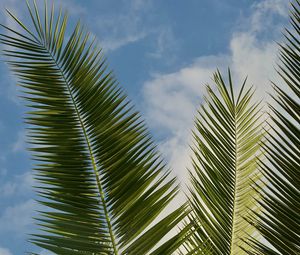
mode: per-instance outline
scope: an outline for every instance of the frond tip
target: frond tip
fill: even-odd
[[[193,232],[188,247],[192,254],[209,254],[232,255],[245,254],[244,249],[248,249],[242,239],[255,234],[255,228],[245,220],[250,208],[258,210],[254,199],[258,193],[252,188],[252,184],[260,181],[260,175],[257,169],[256,158],[260,156],[260,142],[263,136],[261,129],[261,120],[260,103],[251,103],[254,92],[253,88],[246,89],[246,79],[236,99],[230,72],[229,70],[229,85],[226,85],[219,71],[213,75],[217,92],[207,85],[207,96],[204,103],[200,108],[195,123],[195,131],[193,132],[194,142],[192,149],[194,155],[193,159],[193,170],[190,171],[191,181],[189,201],[193,211],[190,217]]]

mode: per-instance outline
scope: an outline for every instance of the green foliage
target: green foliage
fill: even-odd
[[[10,34],[1,34],[1,43],[10,47],[3,51],[12,69],[19,78],[19,83],[24,89],[24,97],[31,110],[25,119],[29,126],[29,136],[33,154],[36,164],[34,169],[36,178],[40,184],[38,188],[39,202],[45,206],[37,220],[41,231],[33,235],[30,242],[58,254],[163,254],[172,254],[180,244],[183,233],[177,235],[169,242],[158,244],[178,223],[185,216],[185,205],[181,206],[161,220],[157,218],[177,194],[177,187],[156,151],[145,125],[117,84],[112,72],[108,71],[103,54],[79,22],[66,42],[67,15],[61,11],[56,15],[53,5],[49,12],[46,3],[43,18],[41,18],[35,1],[33,7],[27,3],[35,30],[31,31],[9,11],[10,15],[19,25],[23,32],[18,32],[4,25]]]
[[[256,158],[259,154],[260,144],[263,134],[261,130],[261,108],[259,103],[252,103],[253,88],[246,89],[246,79],[236,99],[229,71],[229,86],[226,85],[220,73],[218,71],[214,76],[214,80],[218,94],[208,85],[207,92],[208,96],[205,100],[205,104],[201,106],[195,124],[193,154],[193,171],[191,171],[190,203],[194,213],[190,217],[194,232],[186,248],[193,254],[218,254],[222,255],[229,254],[246,254],[245,249],[250,249],[242,240],[255,234],[255,228],[248,223],[245,218],[250,208],[258,212],[259,208],[255,205],[254,200],[258,193],[252,188],[251,184],[258,181],[260,177],[256,163]]]
[[[268,160],[267,162],[260,162],[261,169],[266,181],[267,188],[262,190],[259,202],[263,209],[263,213],[256,215],[258,219],[252,219],[252,223],[256,226],[263,236],[275,248],[253,239],[254,246],[256,250],[254,254],[271,254],[269,255],[286,254],[293,255],[300,254],[300,127],[300,40],[300,3],[298,0],[292,5],[291,18],[291,23],[293,30],[286,30],[286,36],[287,43],[280,46],[280,51],[281,63],[279,67],[279,74],[283,81],[283,86],[274,85],[276,96],[273,97],[277,106],[270,105],[271,110],[268,140],[264,146],[264,151]]]
[[[185,203],[164,217],[162,213],[176,197],[178,188],[157,151],[144,123],[117,83],[113,73],[109,70],[101,50],[79,22],[71,34],[67,34],[67,15],[60,10],[56,14],[53,5],[49,11],[46,3],[42,18],[35,2],[31,5],[27,3],[33,29],[29,28],[8,11],[19,27],[21,32],[1,24],[7,33],[0,35],[0,43],[6,46],[3,52],[12,70],[17,76],[29,111],[26,117],[30,147],[35,164],[34,171],[38,185],[36,189],[43,208],[36,220],[40,230],[31,236],[31,242],[56,254],[151,255],[185,254],[220,255],[264,254],[281,255],[300,255],[300,106],[299,102],[300,92],[300,2],[296,0],[291,13],[292,31],[286,30],[287,43],[280,48],[281,62],[279,73],[285,83],[286,89],[274,84],[276,95],[274,99],[277,106],[272,106],[267,131],[263,131],[262,114],[260,103],[253,103],[253,87],[247,88],[245,81],[236,96],[230,73],[227,85],[219,72],[214,74],[215,89],[207,85],[207,97],[199,109],[195,124],[191,178],[188,197],[190,210]],[[182,229],[170,239],[165,238],[178,225]],[[269,242],[262,241],[261,236]]]

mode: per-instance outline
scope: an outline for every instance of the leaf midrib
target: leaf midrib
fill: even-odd
[[[48,53],[61,74],[62,77],[66,85],[68,93],[69,93],[75,111],[84,136],[86,144],[88,148],[90,158],[95,176],[98,190],[99,192],[101,201],[105,215],[107,226],[109,230],[110,237],[115,255],[119,255],[118,248],[117,249],[116,239],[114,235],[109,214],[108,209],[106,205],[106,201],[104,191],[102,187],[101,180],[97,166],[95,160],[94,154],[91,145],[89,137],[87,133],[75,100],[70,88],[70,85],[66,77],[64,72],[61,67],[53,56],[50,50],[44,45],[42,45]]]
[[[230,255],[233,254],[233,249],[235,238],[235,223],[236,213],[235,213],[237,205],[237,172],[238,168],[237,163],[238,152],[237,141],[237,120],[238,122],[236,115],[236,106],[234,102],[233,103],[233,110],[234,130],[234,153],[235,153],[234,160],[234,171],[235,169],[234,176],[235,180],[234,181],[234,193],[233,200],[232,221],[231,236],[230,245],[230,249],[229,253]]]

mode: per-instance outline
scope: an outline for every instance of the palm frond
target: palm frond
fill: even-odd
[[[287,43],[280,46],[281,65],[279,67],[279,73],[284,83],[285,87],[280,85],[274,85],[276,96],[273,97],[277,106],[270,105],[271,110],[270,123],[270,131],[268,135],[268,141],[265,143],[264,148],[268,162],[260,162],[262,172],[266,180],[267,188],[262,191],[262,200],[260,203],[263,208],[263,214],[259,216],[259,220],[251,220],[255,225],[262,235],[272,246],[253,239],[253,243],[256,249],[256,254],[273,254],[271,255],[286,254],[293,255],[300,254],[300,130],[299,126],[300,122],[300,22],[300,2],[297,0],[291,6],[290,20],[293,30],[286,30],[286,37]]]
[[[175,179],[170,177],[169,173],[157,152],[145,125],[120,88],[113,74],[108,69],[104,56],[95,41],[91,39],[89,33],[78,23],[70,36],[66,36],[67,26],[67,16],[61,9],[57,14],[53,4],[49,11],[46,3],[44,14],[41,16],[35,1],[31,6],[27,1],[28,10],[33,23],[33,30],[8,11],[10,15],[19,25],[21,32],[2,25],[10,34],[1,34],[0,40],[2,44],[8,46],[3,52],[24,90],[24,97],[30,110],[26,118],[33,157],[36,162],[34,172],[39,184],[37,191],[39,195],[39,202],[45,206],[37,220],[41,230],[32,236],[31,242],[56,254],[140,254],[171,254],[180,246],[182,234],[178,234],[169,241],[158,244],[181,220],[185,214],[185,205],[181,206],[159,221],[158,217],[176,195],[178,191]]]
[[[208,97],[205,98],[205,103],[200,108],[195,123],[193,154],[193,171],[190,171],[191,177],[191,182],[189,199],[193,212],[190,217],[193,231],[187,250],[192,254],[234,255],[247,254],[244,250],[250,248],[242,240],[255,235],[255,228],[248,223],[245,218],[250,208],[259,210],[255,202],[258,193],[250,187],[254,183],[259,182],[260,176],[257,169],[256,158],[260,156],[260,141],[263,135],[261,127],[261,108],[260,103],[251,103],[254,92],[253,88],[246,89],[246,79],[236,99],[232,82],[231,75],[229,70],[229,85],[226,85],[219,71],[213,75],[217,90],[217,93],[209,86],[207,86]]]

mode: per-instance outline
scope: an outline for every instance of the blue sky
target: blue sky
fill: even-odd
[[[210,83],[213,72],[218,68],[224,71],[229,65],[233,72],[235,82],[238,86],[244,77],[249,75],[249,82],[257,87],[257,99],[268,98],[265,91],[270,91],[270,80],[277,82],[278,78],[274,70],[277,60],[277,43],[282,40],[281,30],[287,24],[288,0],[201,0],[167,0],[163,1],[153,0],[66,0],[62,1],[56,0],[56,5],[62,4],[69,12],[71,26],[79,18],[99,40],[105,51],[110,65],[129,97],[142,113],[161,151],[181,181],[186,184],[186,168],[189,164],[189,155],[188,144],[190,140],[190,131],[193,126],[193,115],[204,93],[204,84]],[[45,252],[25,242],[34,228],[31,217],[37,207],[31,187],[34,183],[30,171],[32,163],[29,159],[30,155],[26,151],[25,136],[26,132],[22,119],[25,109],[18,97],[19,93],[13,77],[9,72],[7,66],[1,62],[0,67],[0,236],[0,255],[13,255],[22,254],[26,251]],[[16,25],[4,15],[4,7],[8,8],[26,21],[25,1],[17,0],[1,0],[0,7],[1,11],[0,22],[12,26]]]

